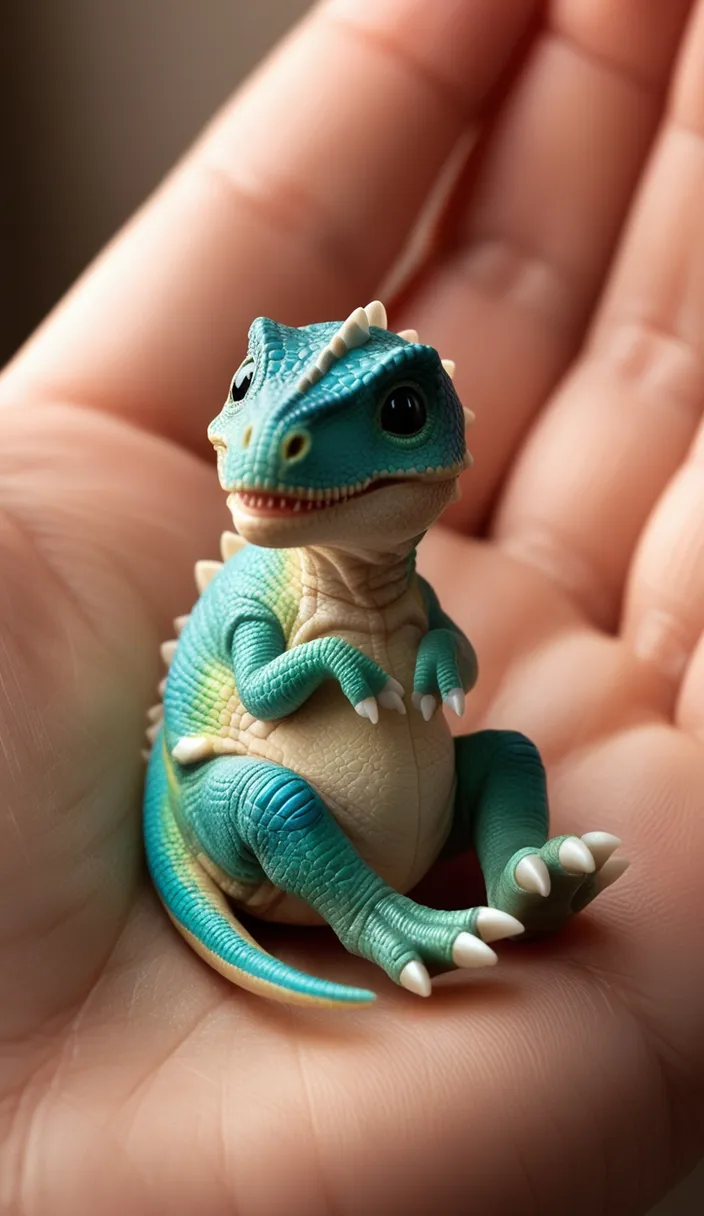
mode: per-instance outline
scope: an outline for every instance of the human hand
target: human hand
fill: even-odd
[[[336,0],[317,11],[250,85],[4,374],[1,387],[0,812],[0,1195],[7,1211],[59,1215],[369,1212],[642,1212],[702,1148],[704,856],[702,461],[704,2],[554,0],[540,29],[531,0]],[[159,677],[158,645],[192,601],[192,562],[214,554],[227,512],[202,438],[244,349],[247,324],[259,312],[296,324],[343,315],[373,296],[456,139],[476,122],[487,128],[421,270],[390,313],[395,328],[412,326],[456,363],[459,394],[478,414],[463,502],[420,552],[444,608],[476,643],[482,674],[462,724],[520,728],[536,739],[548,764],[554,832],[604,828],[621,836],[634,864],[626,877],[549,944],[509,946],[489,977],[445,976],[428,1002],[418,1002],[345,953],[325,931],[258,930],[258,937],[297,966],[381,993],[374,1009],[336,1016],[273,1006],[221,981],[179,939],[143,878],[139,821],[143,716]],[[436,875],[434,891],[459,907],[475,903],[464,865]],[[690,9],[695,14],[663,119],[675,50]],[[513,49],[526,36],[520,68],[505,72]]]

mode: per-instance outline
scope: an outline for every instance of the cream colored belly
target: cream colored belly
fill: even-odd
[[[408,647],[408,638],[399,638],[396,645],[374,646],[374,659],[405,686],[407,714],[381,708],[377,725],[357,715],[334,681],[327,682],[293,715],[249,735],[247,751],[290,768],[309,781],[362,856],[396,890],[407,891],[427,872],[444,844],[450,828],[454,788],[454,750],[449,729],[441,710],[427,723],[410,702],[417,645]],[[299,915],[299,902],[277,898],[270,914],[277,919],[314,919],[308,915]],[[273,892],[260,892],[249,905],[265,916]]]

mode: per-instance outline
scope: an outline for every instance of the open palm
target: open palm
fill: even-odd
[[[704,395],[704,3],[494,0],[334,0],[317,10],[206,134],[201,143],[4,374],[0,394],[0,1207],[19,1214],[417,1212],[641,1212],[695,1156],[704,1123],[704,959],[700,944],[704,907],[704,650],[699,640],[704,609],[704,439],[697,438]],[[344,953],[327,931],[257,929],[260,939],[298,967],[380,992],[373,1009],[339,1014],[274,1007],[214,976],[174,932],[143,877],[139,823],[144,713],[159,679],[158,644],[193,600],[192,562],[213,555],[227,514],[202,438],[242,352],[249,319],[261,312],[296,325],[343,315],[375,294],[454,144],[475,128],[481,130],[423,263],[390,312],[395,327],[412,326],[456,363],[459,394],[478,414],[463,502],[421,549],[423,569],[480,654],[481,676],[463,724],[514,727],[533,736],[547,761],[554,831],[612,830],[634,862],[628,874],[550,944],[508,946],[491,977],[446,976],[422,1003]],[[464,865],[434,875],[424,897],[470,905]]]

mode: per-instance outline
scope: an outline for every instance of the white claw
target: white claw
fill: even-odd
[[[583,874],[593,873],[596,869],[594,858],[586,844],[577,837],[570,837],[561,844],[558,854],[559,863],[568,873]]]
[[[594,831],[583,834],[581,838],[584,843],[589,849],[594,858],[597,871],[601,870],[605,863],[622,843],[621,839],[611,833],[600,831]]]
[[[405,696],[405,690],[403,685],[399,681],[392,677],[389,677],[385,686],[384,691],[394,691],[401,697]]]
[[[457,716],[461,718],[465,711],[466,697],[463,689],[458,687],[451,690],[444,699],[445,703],[452,709]]]
[[[391,689],[387,686],[378,694],[378,701],[381,706],[385,708],[395,710],[402,715],[406,715],[406,707],[402,698],[395,690]]]
[[[521,922],[514,917],[497,909],[487,907],[481,909],[477,917],[476,929],[483,942],[491,942],[514,936],[518,936],[524,932],[524,927]]]
[[[432,988],[429,973],[423,964],[417,961],[412,961],[404,967],[399,977],[400,983],[404,988],[422,997],[427,997],[431,995]]]
[[[630,865],[630,861],[623,857],[613,857],[608,859],[598,873],[597,878],[597,884],[600,893],[619,879],[626,871]]]
[[[551,884],[549,872],[544,862],[537,854],[524,856],[516,867],[514,878],[518,886],[527,892],[539,894],[545,898],[550,894]]]
[[[453,961],[458,968],[471,968],[494,965],[498,962],[498,957],[492,949],[477,937],[467,932],[460,932],[453,943],[452,952]]]
[[[372,696],[361,701],[355,705],[355,710],[360,716],[369,720],[374,724],[377,724],[379,720],[379,714],[377,700]]]

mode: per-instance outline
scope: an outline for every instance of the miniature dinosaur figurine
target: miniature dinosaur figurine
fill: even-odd
[[[260,918],[304,925],[326,920],[348,950],[374,961],[396,982],[424,997],[431,992],[430,972],[495,963],[488,941],[557,928],[624,871],[620,859],[610,856],[621,841],[606,832],[550,838],[543,767],[534,745],[521,734],[489,729],[453,740],[441,704],[460,717],[478,672],[474,650],[414,568],[417,542],[458,493],[458,476],[470,461],[465,442],[466,414],[452,384],[453,366],[411,331],[389,333],[383,306],[378,300],[344,321],[291,328],[260,317],[251,326],[248,354],[234,376],[227,402],[208,430],[237,532],[222,536],[222,562],[199,562],[195,572],[201,595],[190,616],[176,622],[179,638],[161,648],[169,667],[161,706],[153,708],[145,804],[145,849],[154,884],[174,923],[195,950],[222,974],[247,989],[281,1001],[335,1006],[367,1004],[375,993],[306,975],[267,954],[235,917],[230,901]],[[445,912],[421,906],[406,895],[437,858],[472,847],[478,854],[490,906]]]

